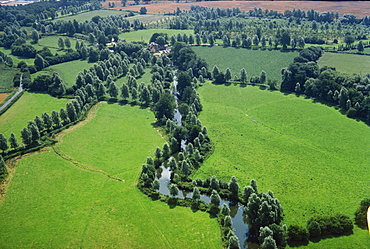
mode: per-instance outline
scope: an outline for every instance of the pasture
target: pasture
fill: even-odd
[[[167,204],[157,201],[152,201],[135,187],[141,170],[141,164],[145,162],[146,156],[152,155],[156,146],[162,146],[164,141],[151,124],[154,120],[154,114],[147,109],[103,103],[98,106],[95,118],[83,125],[66,132],[57,146],[66,154],[81,163],[90,167],[99,168],[124,180],[119,182],[97,172],[84,170],[62,159],[50,149],[45,152],[26,157],[20,160],[4,201],[0,206],[0,220],[2,224],[0,231],[0,247],[55,247],[59,248],[72,247],[98,248],[102,247],[139,248],[221,248],[221,244],[218,224],[215,219],[210,219],[208,214],[201,212],[194,213],[188,208],[176,207],[170,210]]]
[[[38,43],[42,46],[49,47],[52,51],[53,47],[55,51],[55,48],[59,54],[64,51],[59,49],[58,42],[58,40],[60,37],[64,39],[67,38],[70,40],[72,49],[75,50],[76,40],[72,38],[65,36],[45,36],[41,38]]]
[[[0,133],[4,134],[5,137],[8,138],[12,132],[16,135],[19,143],[21,143],[20,132],[23,128],[27,126],[27,122],[30,120],[34,120],[37,115],[41,117],[42,113],[46,112],[50,115],[53,110],[59,111],[61,107],[65,107],[68,100],[64,99],[60,99],[54,98],[49,95],[45,94],[41,94],[31,93],[25,92],[18,101],[15,102],[5,113],[0,116]]]
[[[143,30],[133,31],[119,34],[119,38],[122,40],[126,40],[127,42],[138,41],[146,42],[147,44],[154,33],[167,33],[168,38],[168,42],[169,42],[172,35],[182,34],[186,34],[188,35],[193,34],[193,30],[184,30],[164,29],[146,29],[148,30]]]
[[[8,55],[12,57],[13,61],[13,65],[16,66],[19,62],[23,61],[29,65],[33,65],[34,63],[34,59],[32,58],[27,58],[19,56],[15,56],[11,54],[11,49],[7,49],[3,47],[0,47],[0,51],[1,51]]]
[[[205,59],[208,64],[208,67],[211,72],[215,64],[223,72],[225,72],[226,68],[230,68],[232,75],[232,80],[236,74],[239,78],[241,68],[242,70],[243,66],[247,71],[248,81],[251,76],[259,76],[263,69],[267,74],[267,79],[276,80],[281,81],[281,75],[280,70],[283,68],[288,66],[298,54],[298,52],[282,52],[279,50],[255,50],[239,48],[233,48],[231,47],[225,48],[221,46],[208,47],[204,46],[195,46],[191,48],[201,57]]]
[[[256,179],[261,192],[272,190],[281,202],[284,209],[286,223],[304,225],[309,218],[315,215],[330,215],[341,213],[352,217],[361,200],[368,195],[370,172],[368,168],[368,151],[370,147],[370,128],[363,123],[346,117],[333,108],[293,95],[285,95],[279,92],[262,91],[257,87],[251,87],[205,85],[199,89],[203,106],[203,111],[200,116],[200,120],[208,129],[209,135],[215,146],[215,151],[198,171],[193,178],[205,178],[214,175],[225,181],[229,181],[231,176],[236,176],[242,188],[252,179]],[[369,248],[370,240],[358,240],[357,235],[363,238],[367,232],[359,229],[355,229],[355,236],[342,237],[351,248]],[[339,248],[335,238],[330,246],[320,248]]]
[[[75,83],[76,78],[79,72],[83,71],[83,69],[88,68],[90,68],[93,64],[94,63],[90,63],[86,60],[75,60],[73,61],[66,62],[64,63],[58,64],[48,67],[41,71],[35,73],[31,75],[32,80],[38,76],[38,75],[47,74],[53,75],[51,74],[55,71],[58,72],[64,83],[66,87],[67,88],[72,87]]]
[[[326,66],[335,67],[337,71],[344,73],[351,74],[356,74],[365,75],[370,73],[370,56],[359,55],[355,54],[332,53],[327,52],[323,54],[323,55],[318,61],[318,65],[321,67]]]
[[[17,69],[8,67],[3,64],[1,64],[0,67],[0,93],[8,92],[12,87],[13,89],[13,79],[15,75],[18,71]]]

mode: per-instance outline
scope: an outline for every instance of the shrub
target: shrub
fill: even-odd
[[[362,200],[359,207],[354,214],[355,216],[355,224],[361,228],[366,229],[368,224],[367,223],[367,210],[370,205],[370,198],[365,198],[367,199]]]
[[[309,235],[307,229],[301,226],[297,225],[290,225],[288,228],[288,240],[291,241],[304,241],[308,239]]]

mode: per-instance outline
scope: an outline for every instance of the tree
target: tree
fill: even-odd
[[[44,112],[42,115],[42,120],[43,118],[44,125],[46,129],[50,129],[52,127],[53,123],[52,124],[52,119],[48,113]]]
[[[194,187],[193,192],[192,198],[195,200],[199,200],[200,198],[200,193],[198,187]]]
[[[129,89],[127,84],[125,83],[124,82],[121,88],[121,97],[125,99],[129,98]]]
[[[229,237],[229,244],[227,248],[230,249],[240,249],[240,245],[239,245],[240,243],[238,238],[234,235],[233,235]]]
[[[220,201],[221,199],[217,191],[218,190],[213,189],[212,192],[211,197],[210,195],[210,200],[211,204],[212,204],[218,207],[220,205]]]
[[[226,82],[230,80],[232,78],[231,71],[228,67],[225,72],[224,78]]]
[[[59,37],[58,40],[58,46],[60,49],[64,49],[65,43],[64,44],[64,39],[61,37]]]
[[[51,118],[52,116],[52,120],[56,127],[58,128],[62,126],[59,113],[57,111],[53,110],[52,113]]]
[[[36,43],[34,44],[38,43],[38,42],[40,38],[40,36],[38,32],[36,32],[38,31],[34,29],[31,34],[31,37],[33,41],[33,43]]]
[[[170,184],[169,191],[170,189],[170,193],[174,198],[177,194],[178,196],[179,190],[176,184]]]
[[[246,83],[247,79],[247,73],[245,69],[243,67],[240,72],[240,79],[242,83]]]
[[[222,207],[220,212],[222,212],[220,213],[226,216],[230,215],[230,209],[226,203],[223,203]]]
[[[301,226],[297,225],[290,225],[288,228],[287,234],[290,241],[304,241],[308,240],[308,233],[307,229]]]
[[[11,133],[11,134],[8,140],[10,144],[10,147],[13,149],[17,149],[15,148],[19,147],[19,145],[17,141],[16,137],[14,133]]]
[[[140,101],[146,106],[148,105],[151,100],[151,98],[149,90],[147,86],[145,84],[141,91],[140,97]]]
[[[106,93],[106,89],[103,83],[99,83],[97,91],[97,97],[99,98],[103,97]]]
[[[344,43],[345,42],[347,47],[350,47],[353,42],[354,44],[355,39],[354,37],[350,35],[346,35],[344,39]]]
[[[266,237],[261,245],[261,249],[276,249],[278,248],[275,241],[272,236],[267,236],[269,237]]]
[[[76,121],[78,117],[77,116],[76,110],[72,102],[70,102],[66,104],[66,109],[68,116],[69,120],[72,122]]]
[[[166,92],[162,94],[159,100],[155,105],[154,109],[155,111],[155,115],[158,120],[164,117],[165,117],[166,121],[168,119],[172,119],[174,116],[174,110],[176,106],[176,104],[173,95],[167,92]]]
[[[245,186],[243,190],[243,196],[242,196],[244,203],[248,203],[248,200],[252,193],[255,193],[254,188],[253,190],[252,186]]]
[[[2,133],[0,133],[0,148],[3,152],[9,148],[8,143],[8,141]]]
[[[229,183],[228,187],[231,193],[230,198],[236,200],[238,200],[239,186],[239,184],[237,182],[237,178],[234,176],[232,176]]]
[[[261,84],[265,84],[267,79],[266,72],[262,70],[260,74],[259,80]]]
[[[152,183],[152,188],[155,190],[159,190],[160,188],[160,184],[159,180],[155,179]]]
[[[64,43],[68,50],[69,49],[71,48],[71,43],[68,37],[66,37],[64,41]]]
[[[26,127],[22,129],[21,134],[22,139],[23,143],[23,144],[28,145],[32,143],[32,135],[30,131],[27,127]]]
[[[44,60],[44,59],[40,54],[36,54],[36,57],[34,61],[34,65],[37,71],[40,71],[46,67],[47,67],[48,64],[46,60]]]
[[[108,91],[110,96],[113,98],[117,98],[118,94],[118,89],[117,85],[113,82],[109,85],[109,87]]]
[[[357,49],[359,52],[363,52],[364,50],[364,46],[362,41],[359,41],[358,45],[357,43]]]
[[[177,89],[180,94],[181,95],[184,89],[187,87],[191,86],[191,79],[190,75],[186,72],[181,71],[181,72],[178,73],[177,78],[178,83],[177,85]]]
[[[267,227],[260,227],[259,231],[259,235],[258,239],[260,244],[262,244],[264,242],[265,238],[269,236],[273,236],[273,232],[270,228],[266,226]]]
[[[212,78],[215,80],[220,73],[219,69],[216,64],[213,68],[212,73]]]
[[[365,198],[365,199],[361,201],[360,205],[356,211],[354,215],[355,215],[355,223],[361,228],[366,229],[367,227],[367,212],[368,208],[370,205],[370,198]]]
[[[31,133],[32,141],[36,141],[40,139],[40,134],[37,126],[35,122],[33,121],[29,121],[28,128]]]
[[[291,41],[290,35],[288,30],[283,30],[281,34],[281,36],[279,40],[280,44],[284,47],[282,48],[283,50],[287,49],[287,46],[290,45],[290,39]]]
[[[223,226],[226,227],[232,227],[232,220],[230,216],[231,215],[227,215],[224,217]]]

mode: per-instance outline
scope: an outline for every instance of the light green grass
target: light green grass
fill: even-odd
[[[94,11],[86,12],[71,16],[66,16],[59,18],[55,19],[53,22],[58,21],[56,20],[70,21],[77,20],[75,21],[82,22],[89,21],[95,16],[99,16],[104,17],[116,15],[123,15],[126,13],[122,11],[112,10],[98,10]]]
[[[201,212],[192,213],[191,209],[178,207],[170,209],[167,204],[157,201],[152,201],[137,189],[136,184],[141,170],[141,166],[147,156],[152,154],[156,146],[162,146],[163,140],[151,125],[154,120],[153,112],[137,107],[103,104],[99,107],[96,118],[65,136],[61,145],[62,150],[82,163],[113,173],[124,179],[124,182],[115,181],[95,172],[82,170],[74,165],[66,162],[52,152],[45,152],[22,159],[17,167],[15,175],[11,183],[4,203],[0,205],[0,247],[13,247],[99,248],[221,248],[221,243],[218,225],[216,219],[210,219],[208,214]]]
[[[173,35],[182,34],[186,34],[188,35],[193,34],[193,30],[184,30],[164,29],[148,29],[144,30],[141,30],[123,33],[122,32],[119,36],[120,39],[125,40],[128,42],[137,41],[142,41],[148,43],[151,37],[154,33],[167,33],[168,37],[168,42],[170,41],[170,37]]]
[[[199,89],[203,106],[203,111],[200,116],[200,120],[208,129],[210,137],[215,144],[214,154],[207,160],[194,177],[205,178],[214,175],[229,182],[231,176],[236,176],[242,188],[252,179],[256,179],[261,193],[271,189],[280,201],[284,209],[286,223],[304,225],[309,218],[315,215],[333,215],[337,213],[342,213],[353,218],[360,201],[368,195],[370,172],[368,168],[368,152],[370,148],[370,128],[365,124],[348,118],[333,108],[293,95],[285,95],[279,92],[261,91],[258,87],[246,86],[248,87],[206,85]],[[355,248],[369,248],[370,240],[358,240],[357,236],[348,236],[347,244]],[[337,241],[333,240],[334,245],[338,246]],[[356,233],[363,234],[359,229]]]
[[[216,64],[222,72],[225,72],[226,68],[230,68],[233,79],[236,74],[239,78],[241,68],[245,68],[247,72],[248,80],[253,76],[259,76],[263,69],[267,74],[267,79],[281,80],[281,75],[280,70],[283,68],[288,66],[298,54],[298,52],[282,52],[278,50],[254,50],[239,48],[233,48],[231,47],[225,48],[221,46],[208,47],[202,46],[194,46],[192,48],[199,56],[207,61],[210,72]]]
[[[323,54],[323,56],[319,59],[318,63],[320,67],[326,66],[335,67],[337,71],[350,74],[358,74],[365,75],[370,73],[370,56],[358,55],[354,54],[332,53],[327,52]]]
[[[12,88],[13,88],[13,79],[15,75],[18,71],[18,69],[13,68],[5,66],[4,64],[0,64],[0,93],[2,92],[6,92]]]
[[[140,77],[136,79],[138,84],[144,83],[146,84],[150,84],[151,82],[151,80],[152,74],[150,73],[151,69],[152,68],[148,67],[144,69],[144,71],[145,73]],[[128,80],[126,75],[125,77],[122,77],[116,80],[115,83],[120,89],[124,82],[125,83],[127,84]]]
[[[9,109],[5,113],[0,116],[0,133],[4,134],[7,139],[13,131],[16,135],[19,143],[21,143],[20,132],[23,128],[27,126],[27,122],[30,120],[34,120],[37,115],[41,117],[42,113],[46,112],[50,115],[53,110],[59,111],[61,107],[65,107],[68,100],[64,99],[60,99],[54,98],[49,95],[45,94],[38,94],[25,92],[17,102]]]

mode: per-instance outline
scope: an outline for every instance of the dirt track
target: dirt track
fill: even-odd
[[[366,1],[346,2],[334,2],[312,1],[215,1],[199,2],[183,3],[165,2],[143,5],[135,5],[127,7],[121,7],[121,1],[109,1],[115,3],[116,9],[139,11],[141,7],[145,6],[148,10],[148,14],[162,14],[172,12],[176,9],[189,10],[191,5],[195,5],[219,8],[239,7],[242,11],[248,11],[256,7],[260,7],[264,9],[274,10],[282,13],[286,10],[291,10],[294,8],[308,11],[306,10],[314,9],[319,12],[332,11],[338,11],[340,16],[347,13],[355,14],[359,19],[366,15],[370,15],[370,2]],[[108,1],[102,3],[104,7],[108,7]]]

